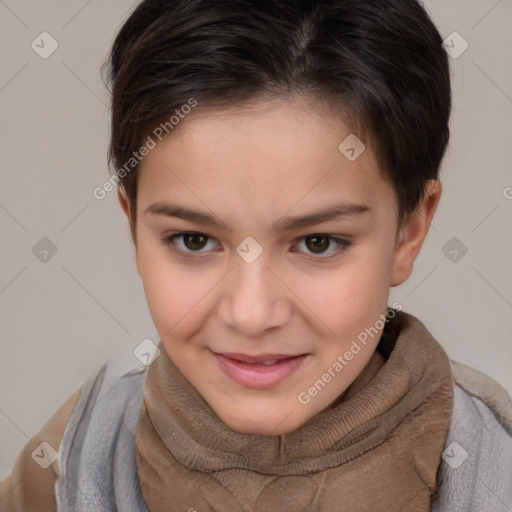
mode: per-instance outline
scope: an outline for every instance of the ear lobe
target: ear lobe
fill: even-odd
[[[401,227],[397,242],[394,259],[393,270],[391,278],[391,286],[396,286],[403,283],[412,273],[414,262],[419,253],[428,232],[433,217],[438,205],[441,195],[442,188],[440,182],[436,180],[429,180],[427,183],[424,196],[415,211],[409,214]]]

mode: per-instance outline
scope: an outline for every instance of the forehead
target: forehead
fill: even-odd
[[[206,198],[218,208],[229,205],[234,209],[240,204],[262,214],[278,204],[285,209],[305,201],[312,206],[336,198],[349,202],[370,202],[389,187],[379,171],[370,144],[358,138],[340,116],[328,111],[325,106],[300,98],[293,98],[260,103],[250,107],[235,107],[220,110],[200,108],[185,116],[175,128],[145,156],[139,167],[138,189],[141,203],[146,203],[186,197],[197,205]]]
[[[242,143],[249,147],[264,147],[268,149],[279,146],[284,152],[290,144],[295,152],[300,149],[295,144],[305,137],[311,138],[310,148],[320,149],[328,147],[320,142],[324,140],[328,145],[333,141],[324,139],[327,132],[331,137],[339,138],[353,132],[341,109],[333,110],[325,104],[306,97],[296,95],[255,101],[249,104],[227,107],[197,107],[183,118],[170,135],[164,138],[164,144],[173,144],[174,134],[190,147],[196,143],[204,143],[210,141],[220,145]],[[291,157],[290,153],[284,155]]]

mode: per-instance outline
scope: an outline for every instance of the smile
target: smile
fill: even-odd
[[[242,354],[222,354],[213,352],[215,358],[221,370],[236,383],[242,386],[256,389],[269,388],[279,384],[297,370],[308,354],[294,355],[285,355],[271,354],[256,356],[250,356]]]

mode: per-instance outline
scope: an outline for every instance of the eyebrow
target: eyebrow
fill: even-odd
[[[324,222],[338,219],[342,217],[349,217],[363,214],[372,211],[367,205],[353,203],[333,205],[324,209],[298,216],[286,216],[274,221],[268,233],[283,231],[291,231],[303,227],[315,225]],[[143,215],[150,214],[161,215],[169,217],[179,218],[184,220],[203,225],[226,229],[233,233],[233,228],[224,222],[215,215],[203,211],[195,210],[180,205],[163,202],[158,202],[152,204],[146,208]]]

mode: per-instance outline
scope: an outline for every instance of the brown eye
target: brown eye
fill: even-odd
[[[311,256],[316,256],[316,260],[326,260],[333,257],[340,256],[347,251],[351,244],[351,242],[345,239],[331,235],[323,234],[312,234],[301,238],[300,244],[298,245],[299,251],[310,255]],[[297,252],[297,249],[293,249],[293,252]]]
[[[192,251],[195,251],[203,249],[207,241],[207,237],[203,235],[195,233],[186,234],[182,235],[183,237],[183,242],[186,247]]]
[[[215,246],[213,238],[198,232],[175,232],[173,233],[163,235],[160,239],[162,244],[166,246],[170,250],[175,253],[184,258],[195,258],[203,257],[212,252],[205,250],[209,244],[213,244]]]
[[[320,235],[316,235],[314,236],[310,236],[305,239],[306,246],[314,253],[321,253],[328,249],[330,245],[330,239],[328,236]]]

